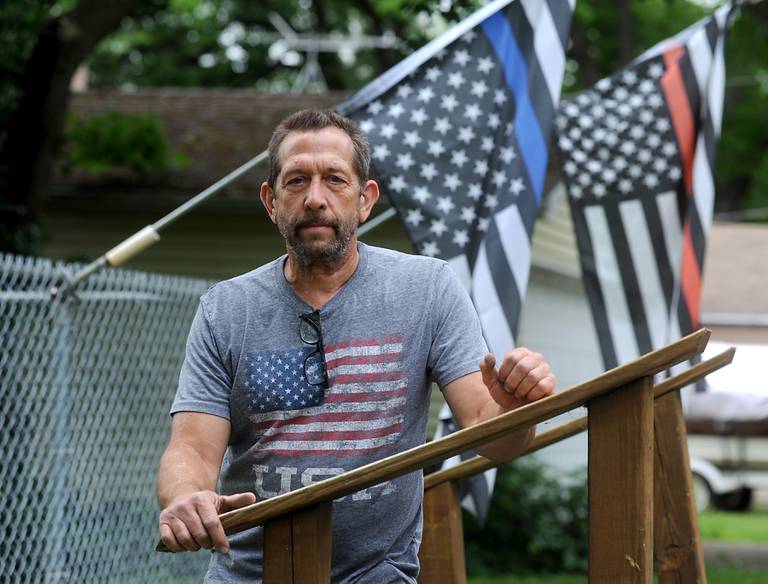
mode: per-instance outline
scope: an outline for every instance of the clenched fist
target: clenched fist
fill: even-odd
[[[489,391],[492,398],[500,405],[508,410],[517,408],[553,394],[555,389],[556,380],[543,356],[524,347],[520,347],[506,354],[500,367],[496,368],[496,359],[491,353],[486,354],[480,366],[483,381]]]

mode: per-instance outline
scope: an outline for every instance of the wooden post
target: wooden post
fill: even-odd
[[[424,514],[423,536],[419,552],[420,570],[418,581],[422,584],[466,584],[466,574],[462,520],[457,487],[453,482],[445,482],[425,491],[423,504]]]
[[[653,483],[653,391],[651,377],[643,377],[609,394],[595,398],[589,404],[589,451],[588,474],[589,503],[589,584],[648,584],[652,583]]]
[[[264,584],[313,584],[330,582],[331,565],[332,513],[332,501],[317,504],[266,522],[264,528]]]
[[[706,584],[706,575],[697,520],[685,427],[679,391],[675,391],[656,400],[654,424],[655,431],[654,504],[654,549],[656,568],[661,584]]]

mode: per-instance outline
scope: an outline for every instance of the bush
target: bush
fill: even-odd
[[[473,515],[464,512],[465,547],[468,573],[472,575],[488,575],[536,572],[586,572],[588,556],[588,522],[586,472],[582,471],[568,477],[562,482],[549,475],[543,466],[531,458],[499,466],[493,497],[485,526],[479,527]]]
[[[67,167],[71,169],[98,172],[118,168],[126,168],[140,175],[153,171],[164,171],[173,164],[180,164],[186,161],[181,155],[173,152],[162,132],[157,118],[151,114],[135,115],[118,111],[110,111],[103,114],[93,116],[85,120],[73,120],[70,124],[68,135]]]

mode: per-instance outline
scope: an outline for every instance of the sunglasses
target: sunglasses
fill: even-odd
[[[319,309],[315,311],[299,315],[299,335],[303,343],[314,346],[315,350],[306,357],[303,364],[304,376],[308,385],[328,388],[328,377],[324,349]]]

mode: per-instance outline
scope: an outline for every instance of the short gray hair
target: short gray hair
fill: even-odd
[[[354,121],[331,110],[301,110],[285,118],[275,129],[269,142],[268,151],[268,174],[267,183],[274,192],[277,178],[282,168],[282,163],[279,158],[278,153],[280,146],[287,135],[292,132],[299,132],[318,131],[328,127],[335,127],[345,132],[352,141],[354,152],[353,165],[362,186],[369,178],[370,170],[370,146],[366,136]]]

